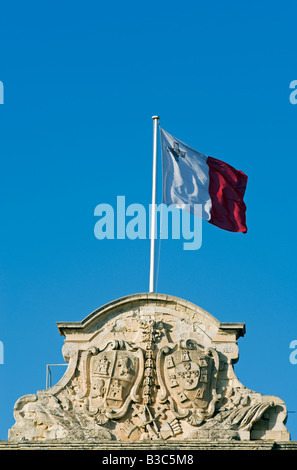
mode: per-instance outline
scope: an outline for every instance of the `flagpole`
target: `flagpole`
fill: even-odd
[[[157,136],[159,116],[152,116],[153,122],[153,165],[152,188],[152,195],[151,218],[151,232],[150,237],[151,241],[150,256],[150,268],[149,289],[149,293],[154,292],[155,263],[155,244],[156,222],[156,188],[157,166]]]

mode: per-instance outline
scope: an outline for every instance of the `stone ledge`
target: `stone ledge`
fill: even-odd
[[[57,441],[37,442],[20,442],[0,441],[0,450],[89,450],[112,451],[119,451],[123,450],[132,451],[155,451],[155,452],[167,450],[172,451],[179,451],[224,450],[262,450],[266,451],[273,450],[297,450],[297,441],[259,441],[226,441],[214,442],[206,441],[202,442],[192,441],[165,441],[156,443],[152,442],[123,442],[116,441],[112,442],[100,441],[74,442],[61,442]]]

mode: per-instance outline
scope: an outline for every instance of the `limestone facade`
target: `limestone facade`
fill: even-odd
[[[80,322],[58,322],[57,326],[61,335],[66,336],[62,352],[68,367],[62,379],[51,388],[21,397],[16,403],[14,409],[15,423],[8,433],[10,443],[31,442],[116,442],[130,444],[149,441],[162,446],[164,442],[177,442],[264,441],[289,441],[290,437],[285,425],[287,413],[285,404],[279,397],[263,395],[248,389],[236,378],[233,365],[239,358],[237,341],[245,332],[245,323],[222,323],[203,309],[187,301],[171,296],[160,294],[135,294],[114,301],[96,310]]]

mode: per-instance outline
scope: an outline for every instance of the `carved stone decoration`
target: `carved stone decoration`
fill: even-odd
[[[216,392],[216,384],[219,367],[219,357],[217,352],[212,348],[205,350],[192,340],[183,340],[171,350],[167,345],[158,352],[157,367],[158,379],[161,386],[161,395],[158,400],[164,403],[167,399],[175,411],[177,417],[182,418],[188,415],[188,421],[193,425],[201,424],[204,420],[211,417],[215,410],[215,405],[219,397]]]
[[[9,441],[41,441],[58,440],[66,442],[81,441],[93,441],[192,440],[206,441],[227,440],[289,440],[289,434],[284,424],[286,419],[286,408],[283,400],[273,396],[264,396],[243,386],[235,376],[233,365],[238,359],[237,339],[245,333],[245,325],[241,323],[222,323],[202,309],[191,303],[175,297],[158,294],[136,294],[119,299],[98,309],[80,322],[59,322],[58,329],[65,338],[63,354],[68,366],[63,378],[53,387],[22,397],[16,402],[14,410],[15,423],[9,432]]]

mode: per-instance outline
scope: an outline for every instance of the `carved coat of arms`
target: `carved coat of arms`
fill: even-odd
[[[219,362],[219,358],[217,352],[211,348],[206,350],[193,341],[189,340],[187,341],[182,341],[173,348],[166,347],[160,350],[158,355],[159,373],[159,379],[162,389],[160,400],[162,402],[169,400],[182,415],[187,410],[191,410],[203,417],[209,417],[213,414],[216,401],[217,401],[216,384]]]
[[[92,355],[89,368],[90,380],[89,409],[94,411],[98,409],[103,410],[108,418],[120,418],[125,414],[131,401],[139,402],[137,393],[143,373],[143,351],[139,348],[134,348],[125,342],[112,341],[108,343],[102,351],[95,350]]]

